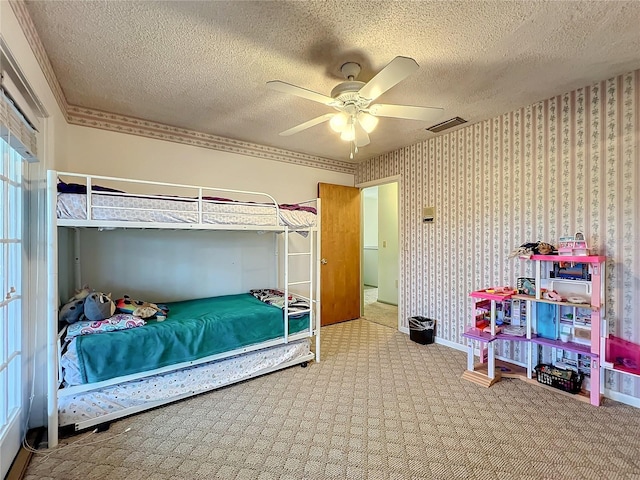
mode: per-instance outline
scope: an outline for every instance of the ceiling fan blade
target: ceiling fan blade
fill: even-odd
[[[417,63],[414,59],[407,57],[399,56],[395,58],[386,66],[372,79],[359,90],[360,96],[372,101],[404,79],[419,68]]]
[[[375,116],[391,117],[427,121],[433,121],[438,119],[442,115],[444,108],[397,105],[391,104],[376,104],[369,107],[368,112]]]
[[[319,124],[327,121],[335,115],[334,113],[328,113],[310,120],[284,131],[278,134],[281,136],[289,136]]]
[[[298,96],[300,97],[327,105],[331,105],[335,103],[335,100],[331,97],[300,87],[277,80],[267,82],[267,87],[273,90]]]
[[[368,134],[364,129],[360,123],[361,122],[355,121],[355,136],[354,141],[357,147],[367,146],[370,142],[370,139]]]

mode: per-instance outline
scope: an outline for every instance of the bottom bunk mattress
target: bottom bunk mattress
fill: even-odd
[[[161,322],[152,320],[142,327],[90,335],[81,335],[73,339],[61,360],[65,386],[98,382],[118,377],[149,371],[222,353],[276,339],[284,335],[283,309],[264,303],[250,294],[240,294],[168,303],[169,311],[167,319]],[[289,320],[289,335],[309,330],[309,315],[305,314]]]
[[[309,339],[302,339],[294,342],[267,348],[220,360],[206,363],[167,373],[152,376],[90,391],[67,395],[62,388],[58,394],[58,418],[60,426],[80,424],[79,428],[84,428],[82,421],[93,425],[151,408],[193,395],[201,393],[277,370],[298,363],[312,359],[314,355],[310,352]]]

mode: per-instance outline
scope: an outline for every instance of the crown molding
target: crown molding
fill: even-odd
[[[55,74],[45,49],[38,34],[34,24],[25,4],[24,0],[9,0],[10,5],[25,36],[27,41],[30,46],[47,82],[63,114],[67,117],[68,104],[66,98]]]
[[[69,124],[78,125],[189,145],[276,161],[350,174],[355,174],[356,165],[352,163],[313,156],[276,148],[217,136],[136,118],[73,105],[69,104],[59,83],[45,49],[29,13],[24,0],[8,0],[11,6],[26,38],[62,112]]]
[[[355,174],[356,165],[351,163],[308,155],[281,149],[180,128],[133,117],[77,106],[69,105],[67,112],[68,123],[72,124],[134,135],[188,145],[261,158],[274,161],[278,161],[350,174]]]

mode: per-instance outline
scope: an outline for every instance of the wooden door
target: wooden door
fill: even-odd
[[[318,183],[318,195],[321,201],[321,322],[323,326],[360,317],[360,210],[360,192],[359,188],[320,183]]]

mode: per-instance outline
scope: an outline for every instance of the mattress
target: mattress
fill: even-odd
[[[283,310],[260,301],[250,294],[239,294],[167,303],[169,310],[168,318],[161,322],[151,320],[141,327],[105,333],[77,336],[71,343],[61,360],[64,371],[64,380],[66,385],[100,382],[121,376],[129,375],[187,362],[257,344],[282,337],[284,333]],[[309,330],[309,317],[307,313],[298,318],[289,318],[289,335]]]
[[[59,425],[63,426],[115,414],[129,409],[144,408],[146,404],[153,406],[155,402],[164,402],[184,396],[201,393],[272,371],[281,365],[288,364],[310,354],[309,339],[303,339],[298,341],[272,347],[221,360],[210,362],[176,371],[152,376],[90,391],[64,396],[64,389],[59,391],[58,412]]]
[[[90,220],[168,223],[199,223],[198,202],[192,199],[176,198],[161,198],[93,193],[91,197],[92,211]],[[279,224],[275,212],[275,206],[266,204],[246,204],[235,202],[203,201],[202,223],[207,224],[265,226],[287,225],[292,228],[308,228],[316,225],[316,215],[306,209],[279,209]],[[74,193],[59,193],[57,199],[57,215],[58,219],[77,220],[87,220],[87,195]]]

